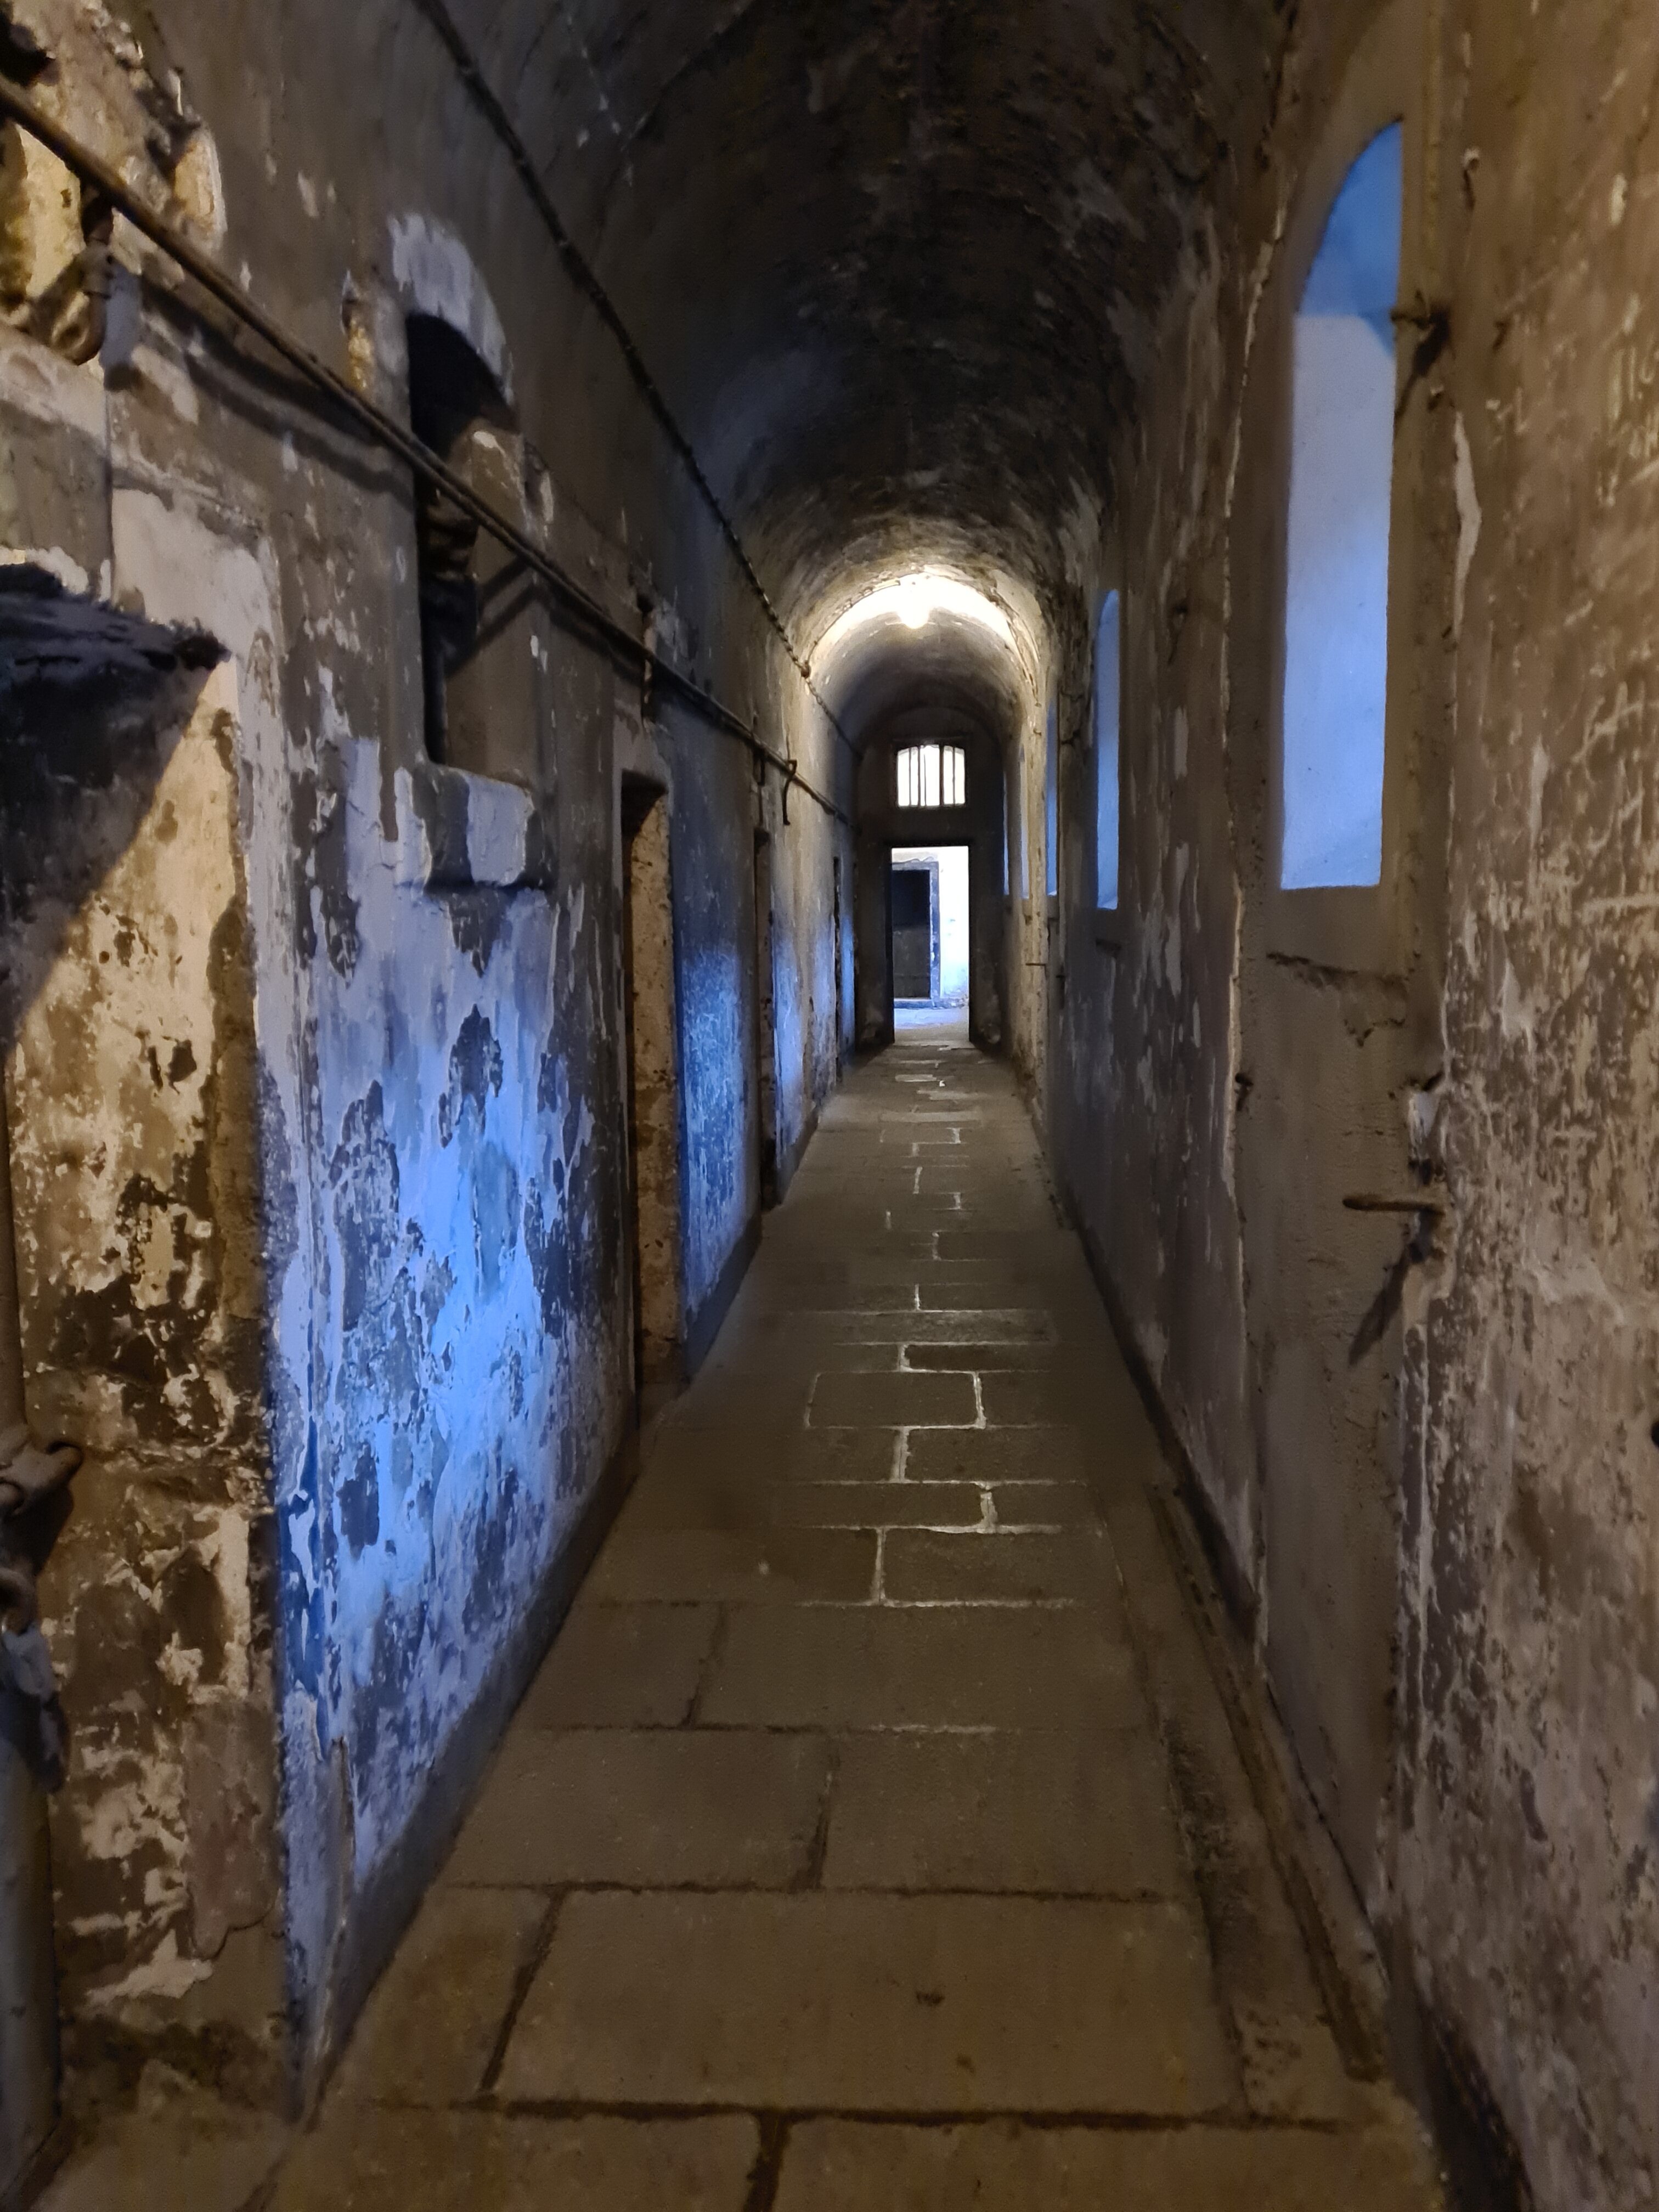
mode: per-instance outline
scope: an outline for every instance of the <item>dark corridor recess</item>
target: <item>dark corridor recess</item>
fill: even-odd
[[[894,992],[896,1001],[929,1001],[935,995],[935,946],[933,877],[927,870],[895,868],[892,872],[892,945]]]

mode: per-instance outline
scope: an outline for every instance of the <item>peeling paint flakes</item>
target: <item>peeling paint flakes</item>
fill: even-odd
[[[242,1513],[230,1510],[221,1514],[215,1531],[199,1548],[204,1562],[214,1569],[225,1620],[224,1681],[226,1691],[240,1700],[250,1694],[250,1656],[252,1638],[252,1616],[249,1585],[248,1525]]]
[[[1534,1013],[1522,994],[1512,964],[1506,955],[1499,1009],[1503,1033],[1506,1040],[1512,1042],[1523,1038],[1530,1046],[1535,1040]]]
[[[198,1984],[210,1978],[213,1969],[210,1963],[179,1957],[176,1931],[168,1929],[149,1960],[134,1969],[121,1981],[91,1991],[86,2001],[94,2011],[112,2010],[131,2000],[146,1998],[181,1999]]]
[[[317,1520],[317,1508],[314,1501],[308,1498],[291,1515],[289,1540],[292,1557],[298,1564],[305,1582],[307,1599],[314,1599],[319,1584],[313,1560],[313,1537]]]
[[[203,1671],[204,1659],[200,1650],[185,1646],[175,1632],[161,1652],[158,1662],[159,1672],[173,1686],[193,1693],[197,1688]]]
[[[183,1853],[177,1809],[183,1788],[179,1769],[156,1759],[141,1778],[105,1788],[87,1808],[80,1823],[81,1838],[88,1857],[107,1862],[125,1862],[147,1845],[158,1847],[165,1859],[177,1861]],[[120,1764],[131,1765],[132,1755],[125,1750],[118,1755]],[[163,1817],[165,1808],[173,1812],[171,1821]]]
[[[1466,427],[1460,413],[1455,422],[1455,492],[1459,519],[1459,536],[1455,586],[1454,635],[1462,636],[1468,580],[1479,544],[1483,519],[1474,474],[1473,458]]]

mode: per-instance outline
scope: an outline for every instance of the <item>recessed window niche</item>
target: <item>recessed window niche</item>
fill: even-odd
[[[1333,208],[1296,317],[1283,714],[1281,886],[1287,890],[1376,886],[1381,880],[1388,665],[1388,598],[1396,373],[1393,313],[1400,285],[1403,130],[1396,125],[1376,137],[1352,167]]]

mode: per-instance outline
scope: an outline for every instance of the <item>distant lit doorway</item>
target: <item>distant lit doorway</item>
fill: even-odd
[[[966,1024],[970,987],[971,933],[969,848],[964,845],[895,848],[891,852],[890,884],[890,963],[895,1030]]]

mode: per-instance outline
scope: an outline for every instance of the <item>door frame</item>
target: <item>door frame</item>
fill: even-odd
[[[966,1007],[970,1036],[977,1036],[977,951],[979,948],[980,917],[976,863],[979,842],[971,834],[939,837],[906,836],[890,832],[880,842],[884,852],[887,1019],[890,1041],[896,1035],[896,1006],[893,954],[892,880],[895,853],[902,849],[939,853],[960,850],[967,855],[968,951],[969,995]],[[937,866],[934,872],[934,993],[939,989],[938,970],[942,961],[942,925]]]

